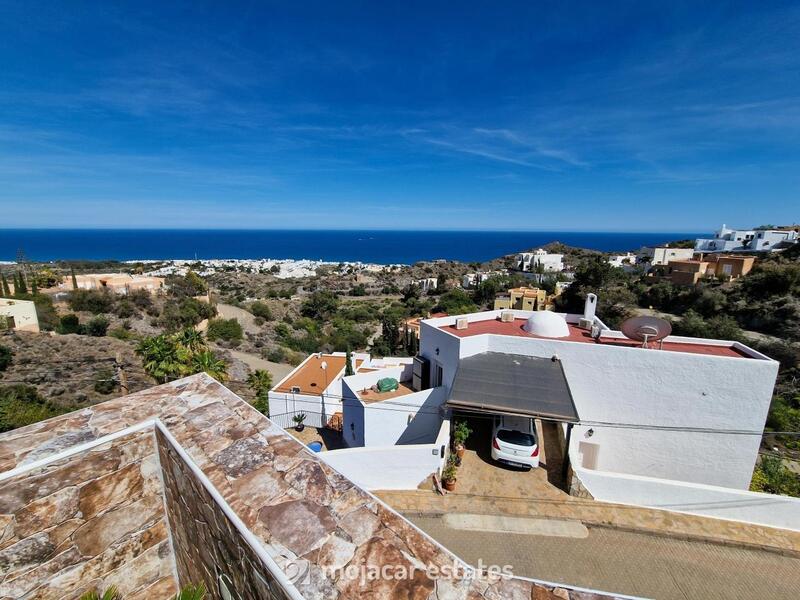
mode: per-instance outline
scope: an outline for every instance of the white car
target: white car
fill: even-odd
[[[533,418],[510,416],[495,417],[492,438],[492,448],[491,453],[492,459],[505,464],[529,468],[535,468],[539,466],[539,451],[534,422]]]

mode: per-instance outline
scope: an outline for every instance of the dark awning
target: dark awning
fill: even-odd
[[[459,360],[459,365],[447,404],[449,408],[485,413],[521,415],[554,419],[576,423],[579,419],[560,360],[494,352],[486,352]]]

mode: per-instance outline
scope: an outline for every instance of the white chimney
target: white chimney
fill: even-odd
[[[593,293],[588,293],[585,303],[584,314],[583,313],[584,318],[588,320],[592,320],[595,318],[596,310],[597,296]]]

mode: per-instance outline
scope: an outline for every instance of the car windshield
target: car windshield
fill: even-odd
[[[533,446],[535,443],[535,439],[533,435],[515,430],[500,429],[497,433],[497,438],[502,441],[508,443],[521,446]]]

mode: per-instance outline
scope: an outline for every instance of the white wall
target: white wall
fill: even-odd
[[[629,504],[751,523],[800,531],[800,498],[794,498],[732,489],[721,487],[663,480],[646,477],[618,474],[575,468],[575,472],[587,490],[598,500],[616,503]]]
[[[37,313],[34,302],[22,300],[1,298],[0,301],[0,315],[13,317],[15,323],[14,328],[21,331],[39,332],[40,331]]]
[[[779,364],[773,360],[726,357],[511,336],[484,335],[459,338],[433,327],[452,321],[450,317],[422,322],[421,354],[444,364],[444,385],[450,389],[460,358],[487,351],[546,357],[559,356],[581,421],[637,424],[647,426],[746,430],[761,432],[764,425]],[[586,444],[597,444],[597,460],[593,469],[743,489],[748,488],[760,441],[760,435],[736,435],[707,432],[581,426],[574,427],[569,454],[575,466],[582,466]]]
[[[343,433],[345,441],[350,447],[429,443],[434,440],[439,430],[441,419],[438,408],[446,399],[446,391],[442,387],[425,390],[378,402],[364,403],[358,397],[358,391],[368,388],[382,378],[389,377],[399,378],[402,372],[408,370],[410,376],[410,364],[375,372],[354,375],[343,379]]]
[[[360,486],[369,490],[391,490],[414,489],[434,472],[440,473],[444,459],[442,448],[446,448],[449,443],[449,420],[441,423],[439,434],[435,442],[430,444],[352,448],[322,452],[317,455],[332,467]]]

